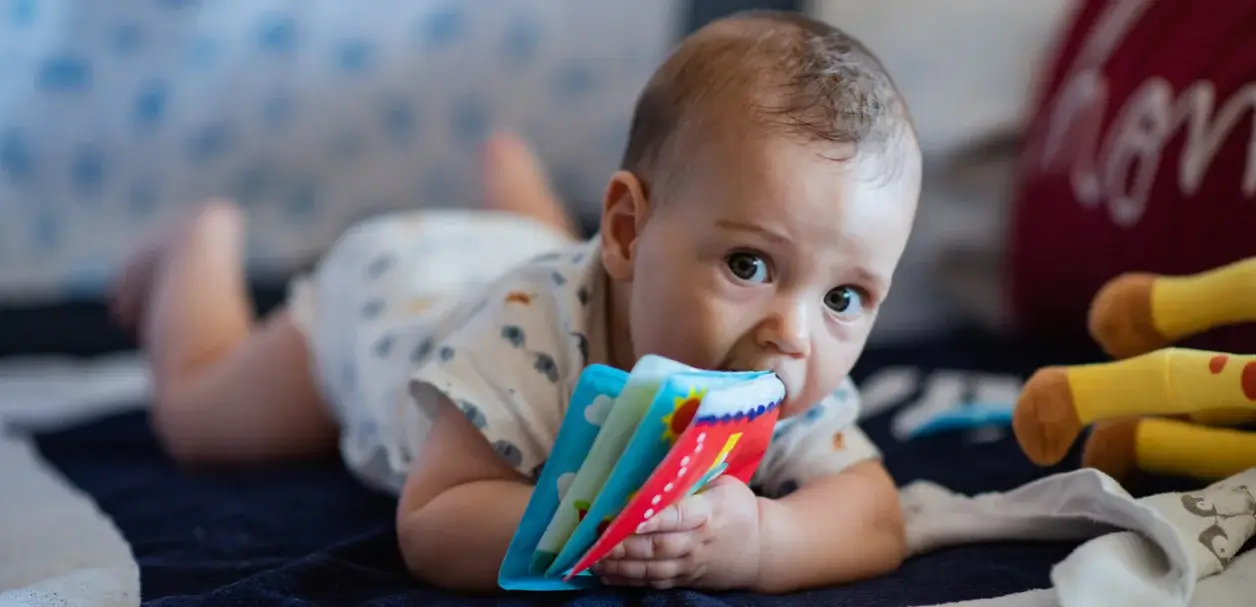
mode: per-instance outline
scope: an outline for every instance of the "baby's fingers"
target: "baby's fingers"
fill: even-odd
[[[685,585],[682,579],[651,580],[622,577],[605,576],[601,578],[602,582],[609,586],[617,586],[639,588],[651,588],[657,590],[666,590],[679,587]]]
[[[642,535],[630,536],[613,549],[608,555],[609,559],[647,560],[654,559],[670,559],[684,557],[692,553],[697,543],[693,534],[689,532],[659,532]]]
[[[709,500],[700,493],[687,497],[657,513],[654,517],[640,525],[637,530],[637,534],[644,534],[664,532],[692,531],[698,529],[707,523],[711,514],[711,505]]]
[[[657,588],[674,586],[678,580],[687,578],[690,568],[688,563],[680,559],[668,560],[603,560],[595,566],[594,571],[606,583],[637,586],[644,585]]]

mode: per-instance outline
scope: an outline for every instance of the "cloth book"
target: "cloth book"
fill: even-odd
[[[554,591],[579,589],[599,585],[589,568],[657,513],[723,475],[731,475],[748,483],[761,461],[771,438],[786,389],[773,372],[705,372],[659,356],[644,356],[629,373],[602,365],[591,365],[583,371],[575,387],[557,437],[499,573],[499,585],[506,590]]]

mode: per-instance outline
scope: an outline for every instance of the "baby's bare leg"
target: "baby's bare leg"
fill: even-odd
[[[541,161],[523,140],[512,134],[504,133],[493,136],[485,145],[483,170],[485,194],[485,206],[491,210],[509,211],[533,218],[569,234],[575,239],[576,232],[564,206],[552,189]]]
[[[207,203],[144,250],[129,264],[118,299],[143,302],[136,307],[142,343],[150,362],[156,392],[152,419],[157,435],[176,459],[192,462],[247,462],[327,453],[335,445],[336,427],[320,398],[310,372],[309,355],[303,337],[285,310],[255,328],[242,265],[242,221],[237,209],[226,203]],[[146,289],[140,296],[126,289]]]

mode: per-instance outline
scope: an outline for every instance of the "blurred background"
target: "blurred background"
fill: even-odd
[[[495,128],[519,131],[548,165],[550,178],[586,235],[595,228],[603,188],[623,152],[632,105],[651,72],[684,35],[720,16],[752,7],[806,12],[858,36],[878,54],[909,101],[924,151],[924,184],[915,230],[866,353],[852,373],[863,399],[861,423],[900,486],[921,479],[968,495],[1005,491],[1080,463],[1076,456],[1046,470],[1027,461],[1006,425],[1025,378],[1042,366],[1099,360],[1087,333],[1087,308],[1104,282],[1123,272],[1195,273],[1256,254],[1256,2],[1249,0],[259,0],[0,0],[0,484],[23,499],[0,499],[0,554],[22,555],[0,566],[0,603],[15,576],[65,578],[51,589],[58,605],[100,588],[83,580],[118,580],[119,597],[182,600],[205,592],[235,605],[274,602],[277,598],[349,605],[348,597],[411,593],[406,605],[435,603],[413,585],[396,550],[395,501],[371,495],[339,465],[187,475],[164,456],[147,423],[151,383],[132,336],[109,323],[105,297],[125,255],[153,224],[211,196],[236,200],[247,213],[249,275],[259,313],[281,301],[289,277],[309,267],[346,227],[364,217],[396,209],[480,205],[480,145]],[[1051,572],[1074,544],[1036,541],[974,545],[915,558],[891,577],[808,594],[814,604],[948,604],[1053,585]],[[1188,345],[1256,353],[1256,325],[1207,332]],[[73,482],[74,509],[48,489],[54,476]],[[1227,297],[1256,297],[1256,285],[1233,284]]]
[[[925,151],[926,183],[916,232],[874,336],[873,344],[891,344],[976,328],[997,333],[1084,339],[1084,306],[1102,282],[1124,268],[1192,271],[1251,252],[1235,234],[1242,225],[1256,227],[1238,176],[1246,170],[1250,112],[1236,105],[1230,120],[1214,130],[1210,162],[1190,190],[1175,187],[1186,105],[1173,105],[1179,90],[1208,77],[1208,102],[1220,106],[1246,84],[1248,71],[1227,69],[1216,57],[1231,57],[1252,12],[1233,2],[1196,10],[1188,3],[1135,0],[880,0],[493,0],[378,0],[364,8],[336,0],[0,0],[0,356],[48,353],[90,355],[132,347],[130,337],[109,326],[102,300],[121,259],[138,235],[159,218],[210,196],[230,197],[248,210],[250,272],[263,310],[279,300],[287,276],[308,266],[352,221],[399,207],[477,205],[478,145],[492,128],[518,129],[534,144],[571,211],[588,232],[595,225],[602,187],[621,156],[631,109],[642,83],[680,37],[718,16],[751,7],[804,11],[839,25],[868,43],[888,67],[911,105]],[[1166,82],[1165,122],[1155,166],[1120,147],[1139,123],[1117,115],[1123,96],[1140,96],[1151,75]],[[1173,208],[1202,192],[1219,199],[1220,215],[1197,220]],[[1079,154],[1095,147],[1105,134],[1106,172],[1078,176]],[[1026,169],[1036,134],[1051,140],[1055,155]],[[1138,170],[1152,171],[1151,202],[1126,180]],[[1147,209],[1140,224],[1121,208]]]
[[[121,260],[138,236],[159,218],[210,196],[231,197],[248,211],[251,270],[262,309],[276,303],[288,275],[307,266],[354,220],[390,209],[478,204],[478,145],[492,128],[517,129],[536,145],[566,203],[588,231],[595,227],[602,188],[621,157],[633,101],[647,77],[681,36],[717,17],[749,7],[809,11],[862,37],[878,52],[910,99],[930,167],[919,226],[876,339],[905,339],[949,328],[955,320],[952,302],[937,288],[936,261],[953,242],[993,243],[1001,228],[1009,165],[996,155],[1018,126],[1034,68],[1063,14],[1064,2],[904,1],[596,0],[379,0],[368,10],[333,0],[121,0],[105,3],[64,0],[0,0],[0,355],[56,353],[88,355],[130,347],[130,337],[108,326],[102,300]]]

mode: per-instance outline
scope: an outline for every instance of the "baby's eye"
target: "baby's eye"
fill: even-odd
[[[863,312],[863,297],[857,288],[849,286],[841,286],[828,291],[824,298],[824,304],[840,316],[855,317]]]
[[[729,270],[734,276],[741,280],[756,283],[764,283],[769,281],[769,274],[767,264],[763,258],[755,254],[743,252],[736,252],[729,255],[726,259],[726,263]]]

